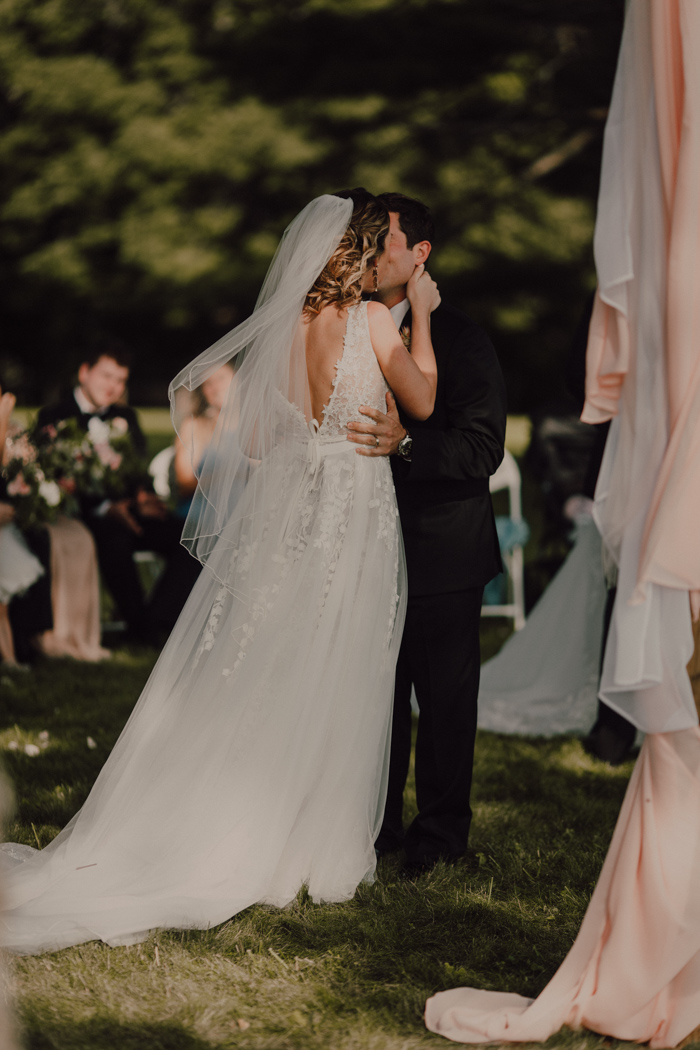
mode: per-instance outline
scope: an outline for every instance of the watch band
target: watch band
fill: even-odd
[[[412,438],[407,430],[405,435],[398,444],[396,451],[398,455],[406,460],[410,460],[412,447]]]

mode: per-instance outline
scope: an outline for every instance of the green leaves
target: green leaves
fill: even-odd
[[[0,273],[9,294],[0,313],[0,365],[25,399],[40,400],[80,362],[82,344],[95,329],[111,329],[135,345],[140,364],[133,381],[137,397],[164,395],[168,380],[181,364],[250,310],[279,236],[291,217],[316,194],[363,183],[376,192],[394,188],[422,198],[434,209],[438,231],[431,266],[445,298],[488,327],[507,372],[512,410],[528,410],[552,391],[552,379],[593,279],[590,248],[603,128],[619,37],[622,3],[507,0],[410,0],[65,0],[0,0],[0,76],[6,88],[0,103]]]

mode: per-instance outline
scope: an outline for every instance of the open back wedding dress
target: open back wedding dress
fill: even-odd
[[[8,905],[2,917],[2,942],[18,952],[39,952],[98,938],[110,944],[134,943],[153,928],[214,926],[257,901],[285,906],[305,883],[315,901],[347,900],[375,868],[374,839],[382,819],[394,667],[404,618],[405,571],[389,460],[358,456],[344,429],[362,402],[382,410],[387,386],[372,349],[365,303],[350,308],[333,392],[321,422],[308,422],[309,406],[300,320],[304,297],[345,230],[352,211],[351,201],[322,196],[306,208],[285,236],[253,316],[193,364],[173,385],[192,385],[235,353],[244,356],[231,404],[225,406],[184,537],[206,566],[127,724],[83,808],[45,850],[4,846]],[[249,480],[234,508],[228,498],[246,456]]]

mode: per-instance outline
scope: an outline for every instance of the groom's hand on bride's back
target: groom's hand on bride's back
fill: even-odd
[[[369,418],[361,421],[353,421],[347,424],[348,440],[360,446],[356,450],[357,454],[368,456],[387,456],[395,453],[400,442],[405,437],[407,432],[400,421],[396,402],[391,392],[387,392],[386,397],[387,410],[386,414],[366,406],[359,406],[360,414]]]

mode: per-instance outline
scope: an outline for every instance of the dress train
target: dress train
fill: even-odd
[[[590,729],[596,714],[606,589],[603,570],[600,536],[593,520],[588,518],[578,524],[575,546],[529,616],[523,629],[510,637],[497,655],[482,666],[479,695],[478,728],[498,733],[548,736],[567,733],[583,734]]]
[[[133,713],[83,807],[59,836],[40,852],[25,846],[4,845],[8,905],[0,923],[4,945],[22,953],[52,950],[96,938],[117,945],[141,940],[155,927],[204,928],[221,923],[256,901],[285,906],[305,883],[314,901],[348,900],[363,879],[372,879],[376,864],[374,842],[383,815],[394,670],[404,618],[404,565],[391,471],[387,459],[358,456],[343,427],[361,402],[381,408],[387,388],[370,343],[366,303],[351,309],[335,387],[321,427],[279,396],[280,425],[291,438],[272,448],[256,469],[256,478],[274,500],[259,520],[255,479],[242,496],[235,519],[204,569]]]

